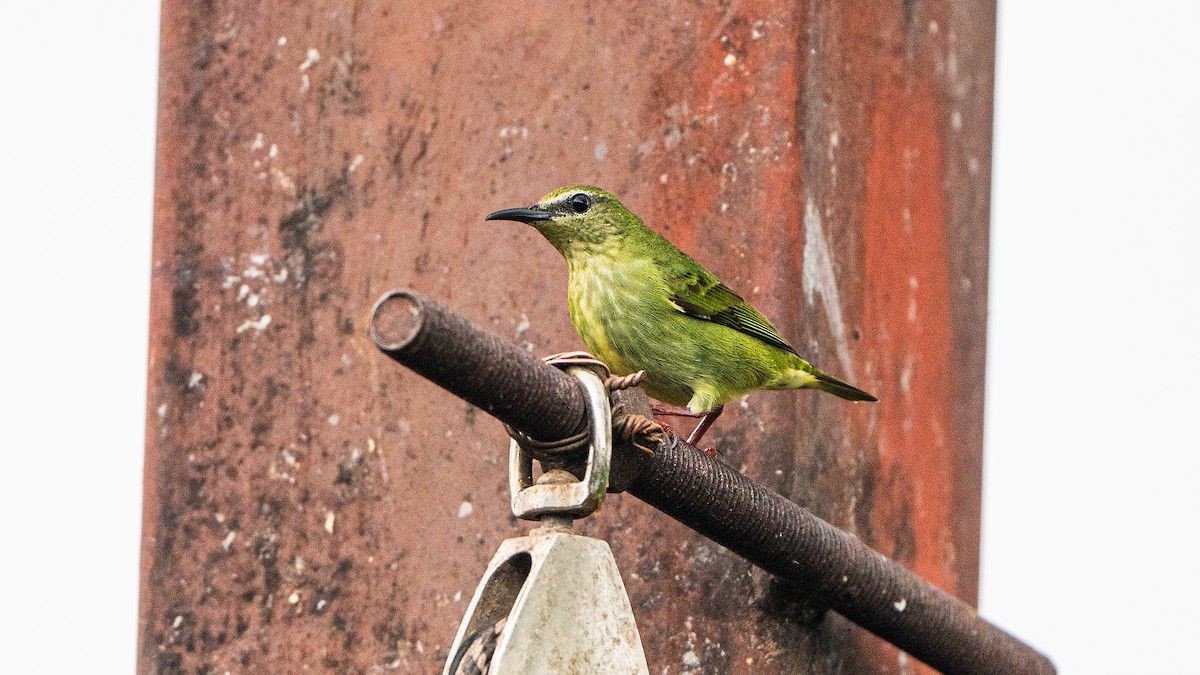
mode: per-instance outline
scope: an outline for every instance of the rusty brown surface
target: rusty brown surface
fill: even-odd
[[[539,354],[580,347],[565,311],[565,264],[532,230],[513,223],[482,223],[487,211],[529,203],[556,185],[583,182],[604,186],[752,301],[816,364],[880,396],[879,404],[854,406],[811,392],[758,393],[727,409],[708,440],[737,449],[723,459],[970,602],[976,595],[994,11],[990,0],[877,3],[574,3],[244,3],[164,1],[139,652],[141,673],[437,671],[481,571],[502,539],[526,531],[508,515],[504,468],[505,438],[498,424],[375,353],[365,330],[372,301],[387,288],[412,285]],[[837,616],[811,611],[760,571],[633,499],[621,495],[584,529],[610,541],[632,599],[652,673],[913,673],[919,666]]]

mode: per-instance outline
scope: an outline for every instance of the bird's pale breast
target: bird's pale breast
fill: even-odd
[[[685,336],[694,322],[683,316],[667,302],[665,286],[658,271],[650,261],[618,262],[601,258],[572,264],[568,290],[570,311],[573,323],[589,350],[620,375],[644,369],[649,377],[645,385],[647,393],[658,400],[677,405],[686,405],[692,397],[696,380],[704,375],[698,367],[704,361],[703,346]]]

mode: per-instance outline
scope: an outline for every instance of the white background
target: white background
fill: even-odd
[[[1191,643],[1200,633],[1197,545],[1200,511],[1200,291],[1198,194],[1200,185],[1200,5],[1193,2],[1012,2],[1000,7],[984,512],[982,612],[1054,657],[1063,673],[1200,673]],[[67,2],[8,2],[0,12],[0,64],[5,64],[0,107],[0,279],[3,299],[0,506],[0,673],[132,672],[135,654],[158,15],[156,1]],[[75,348],[75,337],[87,331],[94,342],[87,353]]]

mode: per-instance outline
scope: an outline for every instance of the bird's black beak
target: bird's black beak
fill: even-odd
[[[530,224],[539,221],[549,220],[553,217],[551,213],[535,205],[527,208],[514,208],[501,210],[490,214],[485,217],[486,221],[495,220],[506,220],[519,222]]]

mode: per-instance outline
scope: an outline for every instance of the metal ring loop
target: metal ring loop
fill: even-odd
[[[611,409],[608,389],[601,377],[587,367],[569,365],[566,371],[578,380],[587,398],[590,438],[583,480],[564,484],[533,484],[532,457],[515,438],[510,441],[509,464],[509,476],[513,515],[523,519],[536,520],[547,514],[559,514],[579,518],[589,515],[599,508],[607,491],[612,451],[612,432]]]

